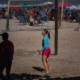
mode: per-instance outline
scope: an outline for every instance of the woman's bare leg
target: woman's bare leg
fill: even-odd
[[[42,56],[42,60],[45,68],[46,74],[49,73],[49,65],[47,60],[47,56],[43,55],[45,56]]]
[[[49,61],[47,56],[47,60],[48,72],[46,73],[49,73],[49,65],[50,67]]]

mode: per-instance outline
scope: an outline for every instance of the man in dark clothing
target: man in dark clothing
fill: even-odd
[[[4,80],[5,79],[3,73],[3,71],[6,67],[6,70],[7,80],[10,80],[10,72],[13,58],[14,50],[14,46],[12,42],[8,40],[8,35],[9,37],[8,33],[4,33],[2,34],[1,35],[3,40],[4,41],[0,43],[0,79]]]

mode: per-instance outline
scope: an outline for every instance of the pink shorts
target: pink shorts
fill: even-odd
[[[42,52],[42,56],[44,56],[44,55],[48,57],[49,57],[50,53],[51,53],[51,49],[49,48],[47,49],[46,49]]]

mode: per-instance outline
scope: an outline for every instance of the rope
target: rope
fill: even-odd
[[[55,36],[49,28],[48,30],[53,36],[54,38]]]

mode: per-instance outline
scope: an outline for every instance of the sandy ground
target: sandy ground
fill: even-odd
[[[11,73],[11,77],[12,75],[13,80],[64,80],[62,79],[67,80],[67,79],[72,80],[80,80],[80,49],[80,31],[76,31],[73,29],[77,29],[75,28],[79,27],[79,24],[74,22],[72,23],[67,22],[63,22],[63,27],[59,29],[59,49],[58,54],[57,56],[53,55],[50,55],[50,59],[49,57],[50,63],[50,76],[42,77],[44,76],[43,71],[44,71],[44,67],[41,61],[41,55],[37,54],[39,53],[36,51],[41,49],[41,40],[43,36],[41,35],[41,31],[21,31],[9,32],[10,38],[9,36],[9,40],[10,40],[14,43],[15,49],[15,51],[13,63]],[[10,20],[10,28],[11,30],[15,29],[16,31],[16,26],[17,24],[17,29],[21,28],[20,27],[19,24],[18,26],[16,20]],[[54,38],[52,34],[51,35],[50,46],[52,51],[51,54],[54,54]],[[4,20],[0,20],[0,31],[5,29],[5,27],[6,21]],[[50,28],[54,27],[54,22],[49,22]],[[27,25],[25,26],[20,26],[23,28],[32,28]],[[51,30],[53,33],[54,35],[54,30],[55,29]],[[0,38],[0,43],[2,40],[0,36]],[[36,28],[35,26],[34,28]],[[38,26],[37,28],[39,28]]]

